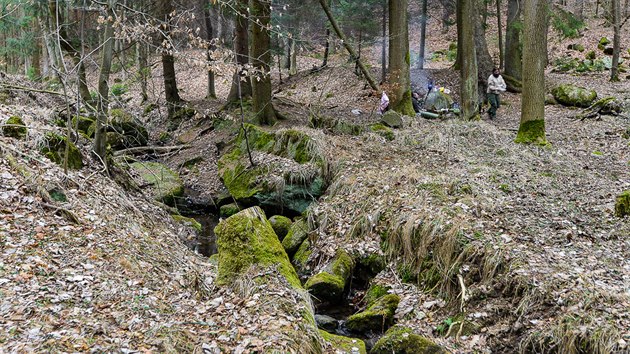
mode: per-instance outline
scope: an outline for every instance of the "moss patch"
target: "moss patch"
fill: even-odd
[[[219,210],[220,216],[225,217],[229,217],[239,212],[242,209],[235,203],[229,203],[231,204],[222,205]]]
[[[319,300],[326,301],[333,303],[337,303],[341,301],[345,287],[352,273],[354,266],[354,261],[350,255],[343,249],[339,249],[335,257],[327,267],[320,273],[307,280],[305,287],[314,296]]]
[[[569,84],[565,84],[554,88],[552,91],[552,95],[553,95],[557,102],[566,106],[584,107],[588,107],[594,102],[597,97],[597,93],[593,90],[589,90],[584,88]]]
[[[297,289],[302,287],[294,269],[291,264],[287,255],[277,238],[263,211],[258,207],[253,207],[242,211],[220,222],[214,230],[217,237],[217,242],[219,258],[218,276],[217,280],[219,284],[230,284],[235,277],[244,272],[252,265],[257,264],[264,267],[275,266],[293,287]]]
[[[278,239],[282,241],[288,233],[292,225],[292,220],[287,217],[280,215],[275,215],[268,219],[271,224],[274,231],[278,237]]]
[[[374,284],[369,287],[369,288],[365,295],[365,301],[368,307],[369,307],[382,297],[388,294],[388,292],[391,288],[391,287],[383,285],[378,284]]]
[[[312,252],[310,240],[306,239],[300,246],[293,258],[293,263],[297,271],[301,276],[306,273],[308,261]]]
[[[331,334],[322,330],[318,330],[321,336],[332,348],[332,352],[342,354],[367,354],[365,343],[361,340],[356,338],[352,338]]]
[[[41,145],[40,150],[41,153],[52,161],[60,165],[63,165],[65,157],[66,144],[69,144],[68,164],[68,168],[73,169],[79,169],[83,167],[82,154],[72,142],[68,142],[66,137],[53,133],[47,133]]]
[[[623,217],[629,215],[630,215],[630,190],[628,190],[621,193],[621,194],[616,197],[615,208],[615,215],[619,217]]]
[[[201,224],[196,220],[192,218],[186,217],[179,215],[175,214],[171,216],[173,217],[173,219],[179,223],[193,228],[196,232],[201,233],[203,229]]]
[[[16,116],[12,116],[4,123],[6,124],[2,128],[3,135],[14,138],[18,139],[22,139],[26,137],[27,133],[27,129],[24,122],[20,117]]]
[[[385,333],[385,334],[375,345],[370,353],[373,354],[389,354],[393,353],[400,354],[446,354],[448,352],[428,339],[414,333],[411,329],[403,327],[393,327]]]
[[[528,121],[521,123],[515,142],[518,143],[533,144],[545,146],[548,145],[545,135],[545,124],[544,120],[534,120],[532,121]]]
[[[379,298],[365,311],[353,315],[348,318],[346,325],[351,331],[358,333],[375,332],[379,332],[383,331],[393,324],[395,312],[400,301],[399,295],[389,294]]]
[[[385,138],[386,140],[390,141],[394,140],[395,136],[393,131],[389,128],[386,126],[382,124],[374,124],[370,126],[370,130],[375,133]]]
[[[91,135],[89,134],[90,128],[94,123],[95,125],[95,121],[93,118],[82,116],[74,116],[72,119],[72,124],[73,128],[76,127],[79,132],[81,132],[85,133],[89,138],[93,137],[94,131],[95,130],[91,130]]]
[[[300,219],[292,224],[286,236],[282,241],[282,245],[287,253],[291,256],[296,253],[296,252],[308,235],[308,226],[305,220]]]
[[[136,171],[144,181],[152,185],[153,196],[157,200],[163,202],[168,205],[174,205],[176,198],[183,196],[184,189],[183,184],[178,174],[162,164],[154,162],[137,162],[130,165],[132,169]]]

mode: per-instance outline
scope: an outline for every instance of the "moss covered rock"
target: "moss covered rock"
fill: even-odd
[[[246,125],[247,136],[254,155],[258,155],[264,162],[251,166],[248,158],[245,134],[242,130],[228,152],[221,157],[218,163],[220,177],[234,199],[238,202],[245,205],[259,205],[274,210],[291,212],[299,214],[305,211],[312,201],[323,194],[325,186],[323,172],[325,166],[323,158],[314,146],[316,145],[308,135],[300,131],[294,130],[285,130],[274,133],[267,132],[260,128],[252,125]]]
[[[621,194],[616,197],[615,208],[615,215],[619,217],[623,217],[629,215],[630,215],[630,190],[628,190],[621,193]]]
[[[292,262],[297,272],[300,277],[304,276],[309,272],[308,266],[308,262],[312,253],[311,242],[306,238],[293,257]]]
[[[552,91],[552,94],[558,103],[566,106],[583,107],[588,107],[595,101],[597,97],[597,93],[593,90],[588,90],[588,89],[569,84],[564,84],[554,88]]]
[[[376,284],[372,284],[368,289],[366,293],[364,298],[368,308],[373,304],[379,299],[388,294],[388,291],[392,288],[386,285]]]
[[[394,315],[400,301],[399,296],[394,294],[388,294],[379,298],[364,311],[353,315],[348,318],[346,324],[347,328],[356,333],[381,332],[390,327],[394,321]]]
[[[373,354],[447,354],[448,352],[428,339],[414,333],[411,329],[403,327],[393,327],[387,331],[383,337],[375,344],[370,353]]]
[[[184,191],[184,186],[178,174],[162,164],[154,162],[137,162],[130,165],[133,170],[148,184],[152,187],[153,198],[168,205],[174,205],[177,198],[182,196]]]
[[[11,116],[7,120],[2,128],[2,132],[4,136],[10,137],[18,139],[24,139],[28,132],[24,122],[20,117],[16,116]]]
[[[453,105],[453,99],[449,95],[443,92],[437,91],[433,91],[428,94],[424,104],[424,109],[428,111],[436,112],[440,112],[441,110],[448,109]]]
[[[323,339],[327,344],[327,346],[330,350],[325,352],[329,352],[337,354],[367,354],[365,343],[360,339],[341,336],[332,334],[322,330],[320,330],[320,334]]]
[[[320,301],[326,301],[332,303],[338,303],[342,301],[344,290],[354,268],[354,261],[350,255],[343,249],[339,249],[336,255],[328,266],[325,267],[323,271],[306,280],[305,287],[314,297]]]
[[[122,135],[124,138],[123,146],[115,148],[127,148],[141,146],[145,146],[148,141],[148,133],[146,129],[139,120],[135,119],[130,113],[120,109],[112,109],[110,112],[110,117],[107,132],[115,132]]]
[[[193,218],[191,218],[175,214],[171,216],[173,217],[173,219],[177,222],[192,228],[198,233],[201,233],[203,229],[201,224],[196,220]]]
[[[73,169],[79,169],[83,167],[82,155],[78,148],[73,143],[68,141],[66,137],[53,133],[47,133],[40,145],[40,152],[52,161],[63,166],[65,158],[66,145],[69,144],[68,163],[68,168]]]
[[[229,203],[231,204],[222,205],[219,210],[220,216],[225,217],[229,217],[239,212],[242,209],[235,203]]]
[[[74,116],[72,119],[72,124],[73,128],[76,127],[78,131],[83,133],[87,135],[87,136],[91,138],[94,134],[94,128],[90,128],[94,125],[95,125],[95,121],[93,118],[84,116]]]
[[[375,133],[385,138],[385,139],[390,141],[394,140],[395,136],[393,131],[389,128],[383,124],[374,124],[370,126],[370,130]]]
[[[281,275],[295,288],[301,288],[300,282],[294,269],[291,264],[287,255],[275,234],[263,211],[258,207],[253,207],[244,210],[220,222],[215,228],[219,258],[218,276],[217,280],[219,284],[230,284],[236,276],[244,272],[251,266],[255,264],[264,267],[277,267]]]
[[[289,231],[292,225],[292,222],[290,218],[280,215],[273,215],[269,220],[279,240],[281,241],[285,238]]]
[[[401,128],[403,125],[402,115],[396,111],[390,110],[386,112],[385,112],[381,118],[381,123],[389,127],[394,128]]]
[[[308,224],[304,219],[300,219],[295,222],[291,224],[290,228],[285,236],[282,241],[282,245],[289,256],[293,256],[302,244],[304,240],[308,237]]]

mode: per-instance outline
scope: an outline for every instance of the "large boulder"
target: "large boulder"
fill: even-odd
[[[394,315],[400,301],[399,296],[394,294],[387,294],[377,299],[364,311],[350,316],[347,320],[346,324],[347,328],[356,333],[382,332],[391,326],[394,321]]]
[[[615,215],[619,217],[623,217],[629,215],[630,215],[630,190],[628,190],[621,193],[621,194],[616,197],[615,210]]]
[[[147,145],[148,139],[149,137],[146,129],[139,120],[135,118],[129,113],[120,109],[112,109],[110,112],[110,117],[107,132],[114,132],[120,134],[123,138],[121,142],[116,141],[116,145],[112,145],[108,142],[112,149],[116,150]]]
[[[381,118],[381,123],[389,127],[394,128],[400,128],[403,126],[403,122],[401,114],[395,111],[391,110],[385,112]]]
[[[10,137],[18,139],[24,139],[27,134],[27,128],[24,122],[20,117],[16,116],[11,116],[7,120],[2,128],[2,132],[4,136]]]
[[[597,93],[595,91],[569,84],[564,84],[554,88],[552,91],[552,94],[558,103],[566,106],[583,107],[588,107],[594,102],[597,97]]]
[[[267,132],[259,127],[247,124],[244,129],[248,132],[246,140],[243,129],[233,143],[231,149],[218,160],[219,175],[231,195],[241,205],[259,205],[267,210],[292,214],[302,214],[314,200],[323,194],[325,187],[324,173],[326,164],[323,157],[319,152],[316,142],[306,133],[296,130],[284,130],[273,133]],[[253,167],[250,163],[247,150],[247,141],[252,152],[254,163]]]
[[[147,184],[151,187],[153,198],[168,205],[175,205],[176,199],[183,196],[184,190],[183,182],[181,180],[178,174],[162,164],[154,162],[138,162],[130,164],[130,166],[140,177]]]
[[[280,215],[273,215],[269,220],[279,240],[282,241],[286,237],[290,230],[292,225],[292,220],[287,217]]]
[[[68,145],[68,157],[67,155],[68,168],[73,169],[81,169],[83,166],[82,155],[78,148],[73,143],[68,141],[67,137],[53,133],[47,133],[40,144],[40,152],[52,161],[63,166],[66,156],[66,145]]]
[[[411,329],[403,327],[392,327],[377,342],[370,352],[372,354],[447,354],[448,352],[428,339],[419,335],[414,333]]]
[[[428,111],[439,112],[443,110],[447,110],[451,107],[453,103],[453,99],[447,94],[438,90],[432,91],[428,94],[424,103],[424,109]]]
[[[231,284],[236,277],[246,271],[254,264],[263,267],[277,267],[278,271],[294,288],[302,289],[301,284],[295,271],[291,264],[288,256],[276,236],[263,210],[258,207],[250,207],[220,222],[215,228],[216,239],[219,257],[218,275],[217,280],[219,284]]]
[[[339,249],[331,262],[319,273],[308,279],[304,286],[317,300],[324,301],[335,304],[342,302],[345,287],[350,279],[355,264],[353,259],[345,250]]]
[[[282,241],[282,245],[289,256],[293,256],[307,237],[308,237],[308,225],[306,221],[301,218],[292,224],[288,232]]]

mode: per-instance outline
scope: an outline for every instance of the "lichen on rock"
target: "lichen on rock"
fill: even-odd
[[[375,345],[369,353],[374,354],[447,354],[448,352],[430,340],[415,333],[409,328],[403,327],[391,327],[385,334]]]

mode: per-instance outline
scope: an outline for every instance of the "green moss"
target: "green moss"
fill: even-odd
[[[326,300],[332,302],[339,302],[342,296],[345,286],[345,282],[342,277],[325,272],[322,272],[308,279],[304,286],[308,290],[309,290],[314,297],[320,300]]]
[[[623,217],[629,215],[630,215],[630,190],[628,190],[621,193],[621,194],[616,197],[615,208],[615,215],[619,217]]]
[[[347,320],[346,325],[351,331],[360,333],[371,332],[381,332],[393,324],[394,319],[394,315],[400,301],[400,296],[393,294],[388,294],[379,298],[365,311],[350,316]]]
[[[196,232],[201,233],[203,229],[201,224],[196,220],[193,218],[186,217],[179,215],[176,214],[172,215],[173,219],[179,223],[180,223],[193,228]]]
[[[65,157],[66,144],[69,144],[68,164],[68,168],[73,169],[79,169],[83,167],[82,154],[72,142],[68,142],[66,137],[52,133],[47,133],[41,145],[40,152],[52,161],[58,164],[63,165]]]
[[[153,195],[155,199],[169,205],[175,205],[175,200],[183,195],[184,189],[183,184],[178,174],[162,164],[154,162],[137,162],[130,165],[130,167],[138,173],[142,179],[152,186]]]
[[[143,111],[143,114],[146,115],[153,111],[154,110],[158,107],[157,104],[153,103],[149,103],[151,104],[146,105]]]
[[[293,258],[293,263],[295,266],[296,270],[299,274],[303,274],[306,270],[309,258],[312,253],[311,244],[307,238],[300,246]]]
[[[273,215],[269,220],[276,234],[281,242],[285,238],[291,228],[292,222],[290,218],[280,215]]]
[[[77,127],[79,132],[87,133],[85,134],[89,136],[89,137],[93,137],[94,130],[91,131],[91,135],[89,134],[90,128],[91,126],[95,124],[95,120],[93,118],[82,116],[74,116],[72,120],[72,124],[73,128]]]
[[[399,101],[392,105],[391,109],[403,115],[409,116],[411,117],[415,116],[415,112],[413,108],[411,92],[410,88],[403,93],[402,97]]]
[[[517,143],[534,144],[544,146],[548,145],[545,136],[545,123],[543,119],[537,120],[528,121],[521,123],[515,142]]]
[[[347,337],[331,334],[323,330],[319,330],[320,335],[324,340],[330,344],[332,351],[337,354],[367,354],[365,343],[360,339]]]
[[[292,286],[297,289],[301,289],[301,285],[296,273],[264,213],[259,207],[253,207],[242,211],[220,222],[215,228],[219,258],[218,276],[217,280],[220,285],[230,284],[235,277],[244,272],[251,266],[255,264],[264,267],[276,267]]]
[[[567,106],[584,107],[588,107],[596,100],[597,96],[596,91],[587,89],[573,85],[569,84],[564,84],[554,88],[551,92],[555,99],[561,104]]]
[[[345,283],[351,276],[354,265],[354,261],[350,255],[346,251],[342,249],[338,249],[336,256],[333,260],[331,264],[332,273],[343,278]]]
[[[437,354],[448,353],[443,349],[428,339],[414,333],[411,329],[403,327],[393,327],[387,331],[383,337],[377,342],[370,353],[375,354]]]
[[[2,127],[2,131],[5,136],[14,138],[18,139],[22,139],[26,137],[27,133],[27,128],[24,122],[20,117],[16,116],[12,116],[5,122],[5,126]],[[15,126],[9,126],[13,124]]]
[[[389,128],[382,124],[378,123],[370,126],[370,130],[373,132],[379,134],[377,135],[383,136],[386,140],[390,141],[394,140],[395,136],[393,131]]]
[[[133,116],[128,112],[121,109],[112,109],[109,111],[109,115],[112,120],[120,122],[129,122],[133,121]]]
[[[591,60],[595,60],[596,59],[596,55],[595,51],[591,50],[592,51],[587,52],[585,56],[585,59]]]
[[[219,213],[221,217],[229,217],[239,212],[242,209],[235,203],[229,203],[231,204],[222,205],[219,210]]]
[[[300,219],[292,223],[288,232],[282,241],[282,245],[289,256],[295,254],[298,249],[303,242],[308,236],[308,224],[304,219]]]
[[[385,268],[386,264],[385,260],[383,256],[378,254],[370,254],[369,256],[363,257],[359,259],[359,265],[363,272],[367,272],[370,277],[375,276],[379,273]]]
[[[383,285],[378,284],[374,284],[370,286],[365,295],[365,303],[366,303],[368,307],[375,303],[375,301],[384,296],[388,294],[388,292],[391,288],[391,287]]]

